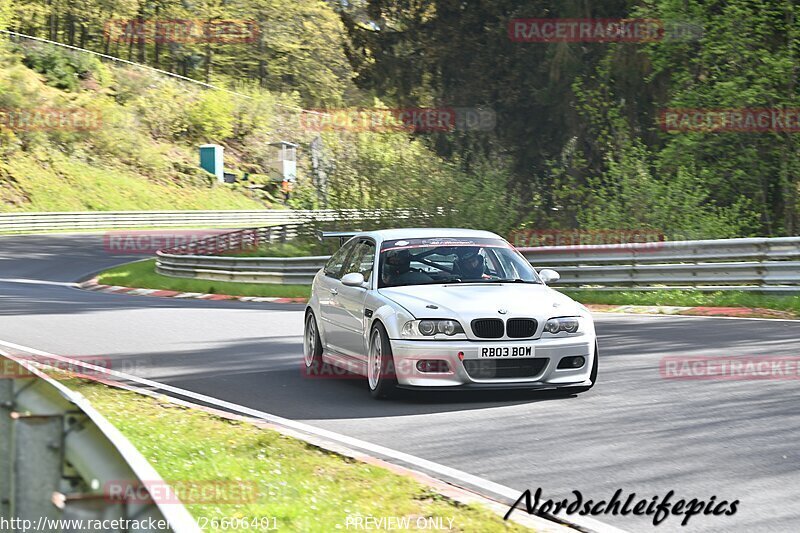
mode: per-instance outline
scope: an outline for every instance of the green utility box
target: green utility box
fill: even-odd
[[[199,149],[200,153],[200,167],[212,174],[214,174],[219,182],[225,182],[223,147],[219,145],[211,144],[201,145]]]

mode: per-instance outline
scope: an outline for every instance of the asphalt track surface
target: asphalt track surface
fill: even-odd
[[[800,397],[798,380],[693,381],[662,378],[658,365],[663,356],[800,355],[800,322],[597,314],[596,320],[601,349],[600,384],[584,395],[562,399],[530,393],[409,394],[394,402],[370,400],[363,379],[308,379],[301,374],[302,305],[164,299],[86,292],[68,285],[90,273],[132,259],[106,252],[101,235],[0,236],[0,339],[65,356],[96,356],[112,358],[112,368],[352,436],[469,472],[519,490],[542,488],[544,498],[567,498],[576,489],[587,499],[609,499],[616,489],[648,499],[674,490],[676,499],[741,500],[735,516],[694,516],[685,528],[674,515],[655,528],[650,518],[604,515],[595,518],[630,531],[800,531]]]

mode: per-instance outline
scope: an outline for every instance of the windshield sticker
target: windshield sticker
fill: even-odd
[[[382,243],[381,252],[397,249],[425,248],[434,247],[483,247],[506,248],[512,248],[509,244],[501,239],[491,238],[428,238],[424,239],[389,240]]]

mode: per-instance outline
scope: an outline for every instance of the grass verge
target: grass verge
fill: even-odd
[[[310,285],[241,283],[235,282],[214,281],[189,278],[175,278],[161,275],[155,272],[155,259],[124,264],[102,272],[98,277],[98,282],[102,284],[122,286],[126,287],[168,290],[209,294],[224,294],[236,296],[308,298],[310,294]]]
[[[157,399],[83,380],[68,380],[67,385],[82,394],[141,451],[166,481],[180,481],[179,487],[214,482],[223,487],[228,483],[242,482],[253,489],[254,497],[247,502],[229,504],[187,503],[186,507],[201,525],[224,519],[273,519],[278,531],[326,532],[347,529],[345,521],[348,516],[409,517],[413,523],[418,519],[441,519],[446,526],[452,518],[452,531],[530,531],[522,526],[508,522],[487,509],[458,503],[435,492],[413,479],[321,449],[301,441],[249,423],[234,421]],[[222,531],[211,526],[206,531]]]
[[[563,290],[562,292],[582,303],[587,304],[636,305],[658,305],[700,307],[734,307],[771,309],[791,312],[796,315],[800,315],[800,296],[790,296],[770,295],[741,291],[719,291],[711,292],[683,290],[635,291],[577,291]]]
[[[35,155],[19,152],[0,161],[0,175],[8,180],[7,187],[0,187],[0,212],[103,211],[178,210],[208,210],[265,209],[266,203],[253,198],[242,190],[223,184],[210,184],[200,179],[175,173],[174,169],[166,161],[170,156],[162,152],[172,149],[172,157],[181,160],[193,157],[193,150],[162,145],[152,145],[142,138],[142,143],[154,150],[147,153],[154,163],[163,166],[158,170],[151,170],[153,175],[131,166],[107,164],[95,160],[92,164],[81,161],[79,157],[67,157],[54,149],[40,148]]]

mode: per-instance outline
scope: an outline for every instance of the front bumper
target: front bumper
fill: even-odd
[[[442,389],[514,388],[531,389],[549,389],[589,384],[595,345],[595,334],[588,334],[572,337],[560,337],[520,340],[485,341],[467,340],[454,341],[434,340],[391,340],[398,386],[409,388],[420,387]],[[482,361],[519,361],[527,358],[530,366],[536,373],[521,377],[487,377],[486,373],[476,372],[475,365]],[[481,349],[485,347],[499,348],[528,347],[533,347],[533,357],[481,357]],[[449,372],[422,372],[416,367],[419,360],[447,360]],[[558,364],[563,357],[583,356],[586,362],[579,369],[557,369]],[[473,369],[471,374],[467,366]]]

